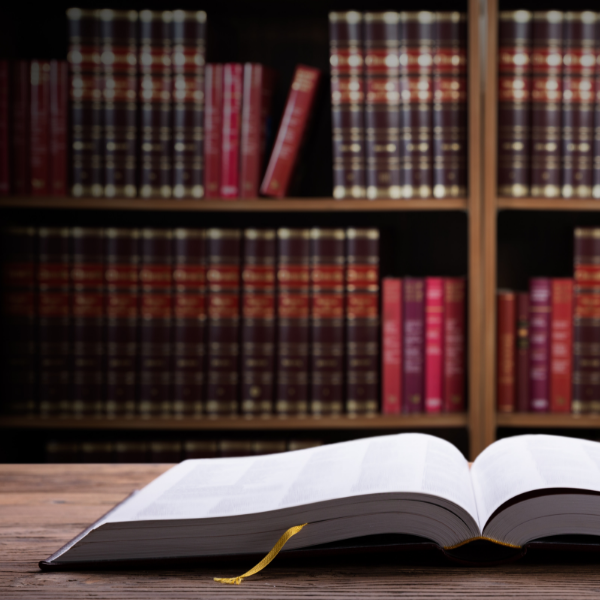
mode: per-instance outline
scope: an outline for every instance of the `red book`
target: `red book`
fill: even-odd
[[[438,413],[442,411],[443,399],[444,324],[444,279],[437,277],[428,277],[425,281],[425,413]]]
[[[10,69],[8,60],[0,60],[0,195],[6,195],[10,193],[9,152],[9,97],[11,88],[10,83]]]
[[[550,328],[551,306],[551,280],[547,278],[531,278],[530,283],[530,373],[529,377],[530,385],[530,411],[535,412],[548,412],[549,408],[550,366]]]
[[[30,118],[30,65],[29,61],[20,60],[15,62],[13,73],[13,85],[12,110],[11,116],[12,120],[12,132],[11,149],[13,157],[13,192],[18,195],[26,195],[30,193],[30,155],[29,150],[30,138],[29,134]]]
[[[517,316],[516,331],[516,404],[518,412],[528,412],[529,408],[529,294],[526,292],[519,292],[516,297],[517,307],[516,312]]]
[[[223,113],[221,147],[221,163],[220,196],[224,198],[237,198],[239,194],[239,174],[238,170],[239,160],[241,113],[243,77],[243,64],[229,63],[223,66]]]
[[[246,63],[244,67],[240,155],[240,183],[239,196],[243,198],[256,198],[259,193],[260,181],[263,171],[267,129],[267,123],[270,111],[275,77],[273,71],[260,64]]]
[[[497,306],[498,322],[497,327],[498,331],[497,336],[497,412],[514,412],[516,408],[515,352],[516,348],[515,338],[516,330],[516,296],[514,292],[506,291],[498,292]]]
[[[31,85],[30,124],[30,182],[32,195],[48,195],[50,191],[49,180],[50,175],[49,168],[49,133],[50,65],[49,61],[41,61],[33,60],[30,67]]]
[[[261,193],[267,196],[284,197],[288,194],[292,182],[292,178],[299,156],[302,143],[307,131],[321,75],[320,70],[302,65],[299,65],[296,69],[274,146],[261,187]]]
[[[223,64],[207,64],[205,71],[205,119],[204,123],[205,133],[205,145],[204,149],[205,159],[205,198],[219,198],[221,176],[221,145],[223,110]]]
[[[465,284],[465,280],[461,278],[444,278],[444,313],[445,317],[444,340],[444,408],[445,412],[460,412],[465,410]]]
[[[403,324],[402,340],[403,344],[402,356],[403,360],[402,364],[403,374],[402,378],[403,386],[402,400],[404,413],[424,413],[424,311],[425,279],[408,277],[403,280],[402,288],[403,296],[403,306],[402,310]]]
[[[51,176],[48,194],[56,196],[65,196],[67,192],[67,120],[68,98],[68,64],[63,61],[51,60],[50,66],[49,113],[49,167]]]
[[[573,280],[569,278],[552,279],[552,296],[550,354],[550,412],[571,412],[572,349],[573,309]]]
[[[382,283],[382,375],[382,414],[400,414],[402,400],[401,396],[402,384],[402,374],[401,370],[402,360],[402,301],[402,280],[398,278],[383,278]]]

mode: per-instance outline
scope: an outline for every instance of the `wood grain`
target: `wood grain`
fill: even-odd
[[[592,198],[588,199],[566,199],[562,198],[558,199],[536,198],[497,198],[497,209],[521,210],[566,211],[600,211],[600,200]]]
[[[546,428],[577,429],[592,429],[600,427],[600,415],[547,414],[539,413],[498,413],[496,418],[497,426],[502,427],[527,428],[531,429]]]

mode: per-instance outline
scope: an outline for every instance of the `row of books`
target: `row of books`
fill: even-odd
[[[375,229],[179,229],[64,228],[8,228],[4,233],[4,300],[2,362],[6,369],[5,412],[46,416],[169,417],[292,415],[373,415],[379,412],[379,231]]]
[[[498,193],[503,196],[524,197],[600,198],[600,99],[598,83],[599,64],[600,13],[592,12],[528,11],[501,11],[499,21],[498,160]]]
[[[458,12],[349,12],[329,13],[332,112],[334,198],[437,198],[466,196],[467,187],[467,37],[466,14]]]
[[[461,278],[428,277],[424,278],[384,278],[382,282],[382,410],[383,414],[460,412],[465,410],[464,360],[465,352],[465,280]]]

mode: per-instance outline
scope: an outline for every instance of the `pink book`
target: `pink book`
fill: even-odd
[[[550,383],[549,379],[550,365],[550,334],[551,312],[551,278],[531,278],[530,283],[530,373],[529,379],[530,401],[529,407],[531,412],[549,412]]]
[[[460,412],[465,410],[464,378],[465,374],[464,364],[465,348],[465,278],[444,278],[444,318],[445,322],[444,331],[444,411],[449,412]]]
[[[401,410],[401,394],[402,338],[402,280],[397,278],[384,278],[382,282],[382,346],[383,350],[382,373],[382,414],[398,414]]]
[[[444,279],[437,277],[427,277],[425,283],[425,413],[441,413],[443,405],[443,359],[444,329]]]
[[[243,64],[229,63],[223,66],[223,114],[221,148],[221,164],[220,197],[225,198],[236,198],[240,197],[239,175],[240,132],[243,78]]]
[[[205,147],[204,151],[205,157],[205,198],[219,198],[221,175],[221,146],[223,99],[223,64],[207,64],[205,70]]]
[[[571,413],[572,374],[572,355],[573,345],[572,341],[573,319],[573,280],[568,278],[554,278],[551,283],[552,287],[551,296],[551,327],[550,350],[550,412],[561,413]]]

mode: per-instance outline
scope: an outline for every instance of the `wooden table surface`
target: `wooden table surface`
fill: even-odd
[[[252,565],[238,565],[234,568],[184,568],[177,570],[45,573],[38,569],[37,562],[47,557],[133,490],[138,489],[166,470],[168,465],[0,465],[0,596],[1,600],[40,598],[71,599],[187,598],[312,600],[323,598],[330,600],[360,598],[457,598],[463,599],[498,597],[557,598],[600,598],[600,564],[598,558],[553,555],[493,568],[472,568],[453,565],[441,559],[391,555],[369,559],[358,557],[317,561],[295,565],[272,563],[267,569],[234,587],[213,582],[212,576],[237,576]]]

